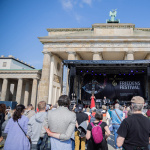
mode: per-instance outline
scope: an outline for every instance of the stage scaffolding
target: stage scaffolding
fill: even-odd
[[[149,100],[150,94],[150,60],[64,60],[63,63],[63,94],[68,94],[72,99],[72,95],[71,94],[76,92],[76,100],[81,99],[81,84],[82,80],[86,73],[87,74],[92,74],[92,70],[94,72],[93,75],[101,74],[105,75],[105,74],[109,75],[110,74],[114,75],[117,74],[129,74],[134,75],[132,74],[139,75],[140,75],[144,77],[146,81],[145,87],[145,97],[148,101]],[[67,87],[69,87],[69,92],[67,92]],[[74,88],[78,87],[77,88],[77,89]]]

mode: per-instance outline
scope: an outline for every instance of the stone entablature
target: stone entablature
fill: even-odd
[[[62,48],[59,50],[63,50],[64,48],[150,48],[150,41],[148,42],[134,42],[128,41],[130,42],[107,42],[103,43],[105,42],[97,43],[88,42],[86,43],[50,43],[44,44],[44,52],[47,48],[51,48],[48,50],[53,50],[53,48]],[[79,51],[80,51],[80,49],[76,50]],[[100,49],[102,50],[104,49]],[[88,52],[88,49],[87,50]]]
[[[63,32],[66,31],[64,32],[73,31],[89,31],[93,28],[48,28],[47,31],[50,32]]]
[[[124,23],[120,24],[122,23],[110,23],[106,24],[102,23],[96,23],[98,24],[93,24],[92,27],[92,29],[97,28],[107,29],[111,29],[118,28],[116,29],[123,28],[123,29],[130,28],[128,29],[132,28],[135,28],[135,25],[134,24],[130,24],[126,23],[128,24]]]
[[[139,30],[146,31],[150,31],[150,28],[135,28],[135,30]]]
[[[52,29],[47,29],[48,33],[48,36],[60,36],[61,34],[61,36],[66,34],[70,34],[78,32],[90,31],[93,29],[91,28],[54,28]]]
[[[41,70],[0,70],[0,78],[9,78],[9,79],[13,78],[17,79],[15,78],[19,78],[32,79],[30,78],[35,79],[40,79],[41,75]]]

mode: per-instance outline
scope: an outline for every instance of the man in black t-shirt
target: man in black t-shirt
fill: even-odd
[[[136,96],[131,99],[132,104],[131,105],[133,113],[133,114],[124,120],[123,121],[120,126],[117,132],[118,134],[117,143],[118,147],[121,147],[123,144],[123,148],[126,150],[148,150],[149,139],[150,135],[150,120],[143,115],[142,114],[142,109],[144,105],[144,100],[143,98],[139,96]]]
[[[80,144],[80,140],[81,138],[81,150],[85,150],[85,146],[86,138],[84,137],[80,138],[79,133],[80,134],[78,130],[79,125],[85,121],[87,124],[88,126],[88,115],[86,113],[82,112],[83,108],[83,105],[81,104],[80,103],[77,107],[78,113],[76,113],[76,118],[77,122],[76,120],[75,136],[75,150],[79,150]]]

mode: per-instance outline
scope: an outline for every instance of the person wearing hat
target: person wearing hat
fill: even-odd
[[[85,123],[86,122],[88,126],[88,115],[81,111],[83,111],[83,106],[84,105],[80,104],[78,106],[77,104],[76,110],[77,108],[76,118],[77,122],[76,120],[75,136],[75,150],[79,150],[80,148],[80,142],[81,144],[81,150],[85,150],[85,147],[86,137],[84,137],[80,138],[80,132],[78,131],[78,127],[84,122]],[[81,139],[81,143],[80,141]]]
[[[132,115],[125,119],[124,119],[119,128],[117,132],[118,134],[117,143],[118,147],[124,146],[122,147],[126,150],[148,150],[149,139],[150,135],[150,120],[142,114],[142,110],[144,106],[144,99],[140,96],[136,96],[131,99],[131,103]]]
[[[92,121],[91,118],[95,118],[96,111],[96,108],[94,107],[90,110],[92,111],[91,115],[88,116],[89,119],[88,120],[89,123],[94,121],[95,121],[95,119]]]

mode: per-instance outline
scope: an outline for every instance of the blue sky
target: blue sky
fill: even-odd
[[[150,28],[150,0],[0,0],[0,55],[6,55],[4,56],[12,55],[16,58],[18,58],[36,67],[36,69],[41,69],[43,61],[43,53],[42,55],[43,46],[40,42],[37,37],[47,36],[48,34],[46,28],[70,28],[91,27],[92,24],[97,23],[105,23],[109,16],[109,11],[113,9],[117,9],[117,19],[120,19],[121,23],[133,23],[137,27]]]

